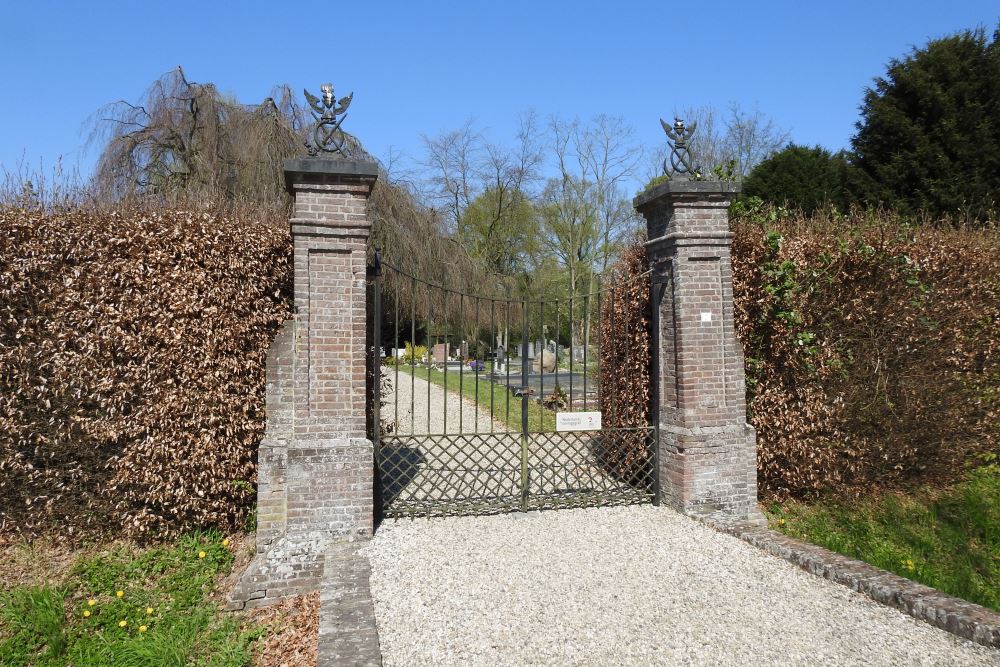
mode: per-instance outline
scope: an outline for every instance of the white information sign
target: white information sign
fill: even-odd
[[[598,411],[590,412],[561,412],[556,414],[556,431],[572,431],[601,430],[602,413]]]

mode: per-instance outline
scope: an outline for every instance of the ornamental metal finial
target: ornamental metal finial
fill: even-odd
[[[349,152],[346,146],[346,135],[341,129],[341,125],[346,117],[346,112],[353,98],[353,92],[335,102],[334,90],[332,83],[326,83],[320,86],[322,97],[321,99],[311,94],[308,90],[304,90],[305,97],[313,111],[314,123],[310,136],[312,140],[304,142],[310,155],[315,157],[319,152],[336,153],[349,157]]]
[[[671,149],[671,154],[669,159],[672,170],[668,168],[668,161],[664,159],[663,168],[664,172],[668,177],[671,173],[690,176],[699,174],[702,168],[693,164],[688,142],[697,128],[697,123],[692,123],[690,127],[686,128],[683,120],[676,117],[673,126],[660,119],[661,124],[668,137]]]

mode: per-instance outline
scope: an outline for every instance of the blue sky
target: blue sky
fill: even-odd
[[[156,77],[181,64],[192,81],[214,83],[244,103],[260,102],[275,84],[287,82],[297,91],[332,79],[338,94],[356,93],[345,129],[359,136],[372,153],[384,160],[392,150],[414,158],[420,154],[421,136],[456,128],[471,116],[497,140],[511,136],[518,113],[533,107],[541,116],[588,117],[601,112],[625,117],[648,147],[665,141],[657,119],[678,109],[703,105],[757,107],[788,131],[794,142],[837,149],[848,146],[864,89],[889,61],[932,38],[982,25],[992,32],[1000,15],[996,0],[944,2],[629,2],[377,2],[361,0],[323,3],[235,2],[0,1],[0,61],[3,73],[0,95],[0,167],[12,171],[21,163],[50,170],[57,158],[87,175],[97,156],[85,150],[84,124],[97,108],[116,99],[137,100]]]

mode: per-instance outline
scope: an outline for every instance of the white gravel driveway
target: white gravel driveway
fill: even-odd
[[[810,575],[733,537],[717,533],[666,508],[635,506],[479,517],[386,521],[366,548],[372,567],[371,586],[385,665],[859,665],[1000,665],[1000,652],[964,641],[826,580]]]

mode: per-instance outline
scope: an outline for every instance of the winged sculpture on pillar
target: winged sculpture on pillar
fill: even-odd
[[[701,168],[693,163],[688,143],[697,128],[696,121],[687,127],[682,119],[676,118],[672,126],[661,118],[660,122],[670,142],[671,151],[669,162],[672,169],[668,168],[668,160],[664,159],[663,167],[664,173],[669,176],[673,174],[691,177],[696,177],[701,173]]]
[[[317,97],[304,89],[305,96],[312,110],[314,121],[313,129],[310,133],[311,141],[305,141],[310,156],[316,156],[321,152],[338,154],[348,157],[349,153],[346,141],[346,135],[340,127],[346,117],[346,112],[353,98],[353,92],[335,101],[334,89],[332,83],[326,83],[320,86],[321,97]]]

